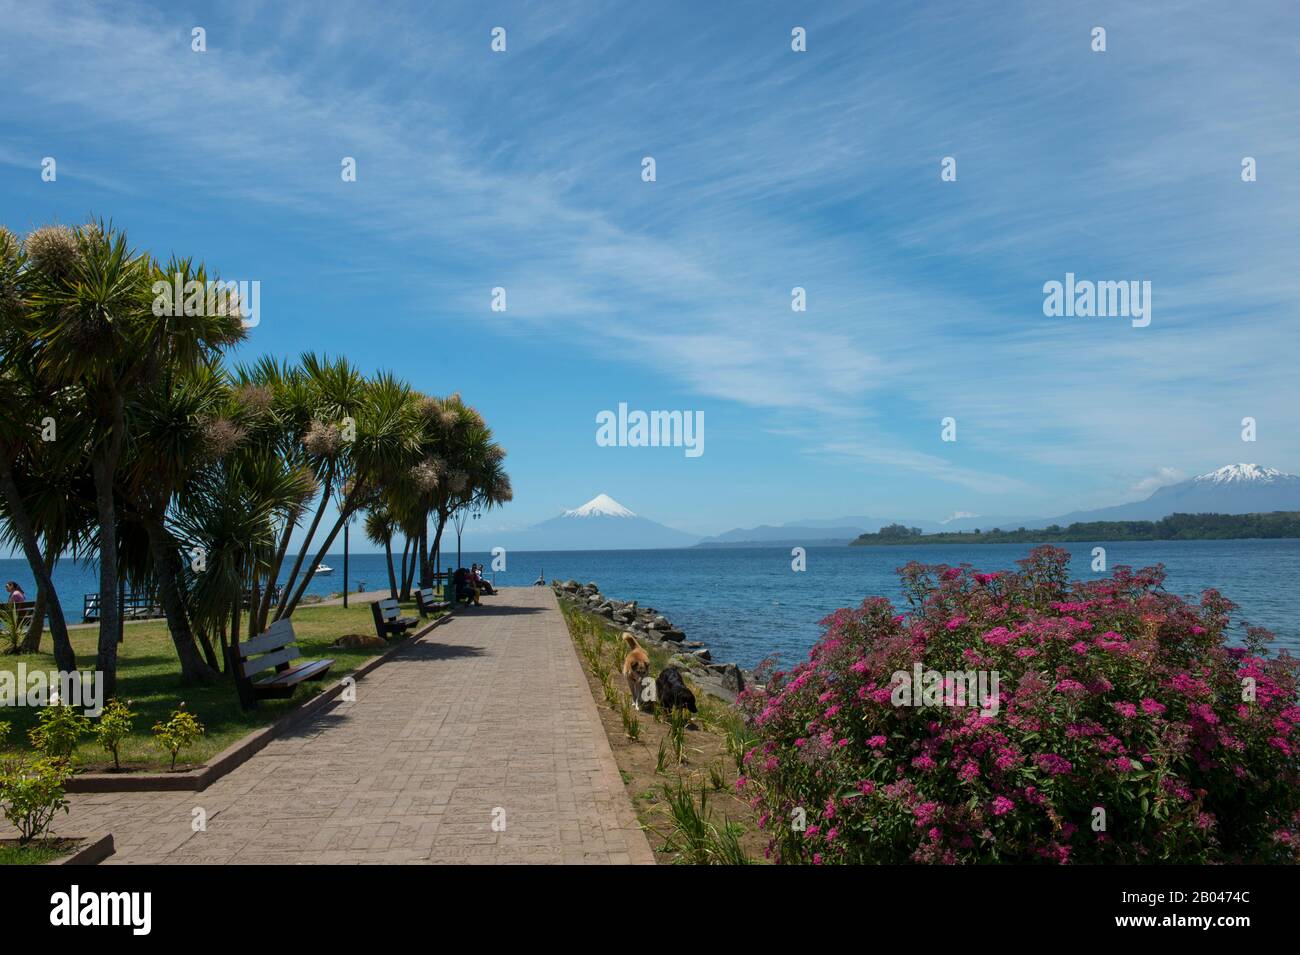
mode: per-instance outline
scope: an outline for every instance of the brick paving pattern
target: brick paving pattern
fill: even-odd
[[[637,824],[555,597],[549,588],[505,588],[420,638],[358,683],[356,703],[337,702],[270,745],[201,793],[73,794],[71,814],[58,820],[56,832],[84,835],[112,831],[117,850],[107,863],[578,863],[653,863],[652,851]],[[206,832],[192,830],[193,809],[206,810]],[[492,828],[504,812],[504,830]]]

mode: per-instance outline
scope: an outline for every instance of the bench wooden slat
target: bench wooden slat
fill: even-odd
[[[248,642],[240,644],[239,649],[241,656],[247,657],[284,647],[296,639],[292,626],[288,619],[281,619],[271,624],[264,632]]]
[[[334,662],[332,659],[322,659],[297,665],[285,671],[273,674],[255,682],[255,686],[260,687],[264,686],[291,685],[311,679],[317,676],[323,676],[325,671],[331,668]]]
[[[300,656],[300,652],[296,646],[289,646],[281,650],[263,655],[254,660],[245,660],[242,665],[244,675],[248,677],[272,667],[294,660]]]

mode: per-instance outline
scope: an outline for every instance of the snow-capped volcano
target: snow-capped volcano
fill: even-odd
[[[565,550],[615,550],[688,547],[699,541],[697,536],[685,533],[640,516],[608,495],[601,493],[579,507],[565,510],[558,516],[518,531],[496,534],[490,538],[475,536],[474,543],[486,549],[497,546],[528,551]]]
[[[1222,485],[1238,483],[1252,483],[1265,485],[1296,480],[1296,476],[1287,474],[1275,468],[1264,467],[1251,463],[1239,463],[1224,466],[1212,471],[1196,476],[1192,481],[1213,485]]]
[[[1161,487],[1144,500],[1097,510],[1071,513],[1053,520],[1063,526],[1073,521],[1121,520],[1157,520],[1174,513],[1201,513],[1240,514],[1300,510],[1300,477],[1276,469],[1248,463],[1239,463],[1224,466],[1179,483]]]
[[[601,493],[578,508],[564,511],[563,517],[577,517],[584,518],[598,516],[603,516],[621,518],[630,518],[638,516],[633,512],[602,492]]]

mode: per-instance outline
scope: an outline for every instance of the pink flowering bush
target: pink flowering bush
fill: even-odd
[[[885,598],[868,599],[857,609],[841,609],[822,621],[826,633],[802,665],[769,675],[765,690],[743,693],[740,703],[757,744],[746,753],[741,789],[759,811],[776,861],[823,863],[1070,863],[1267,863],[1300,861],[1300,725],[1295,662],[1286,652],[1270,659],[1262,647],[1272,634],[1250,627],[1242,648],[1226,645],[1232,603],[1212,589],[1195,605],[1161,590],[1163,568],[1117,568],[1109,579],[1070,583],[1065,550],[1041,546],[1012,573],[981,574],[970,569],[910,564],[901,571],[910,610],[900,615]],[[918,661],[927,671],[999,673],[997,705],[897,705],[897,671],[911,675]]]

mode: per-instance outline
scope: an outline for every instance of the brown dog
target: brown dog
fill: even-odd
[[[648,678],[650,671],[650,660],[645,650],[640,647],[635,638],[630,632],[624,632],[622,636],[629,649],[623,662],[622,671],[625,678],[636,709],[641,710],[642,695],[644,691],[644,681]]]

